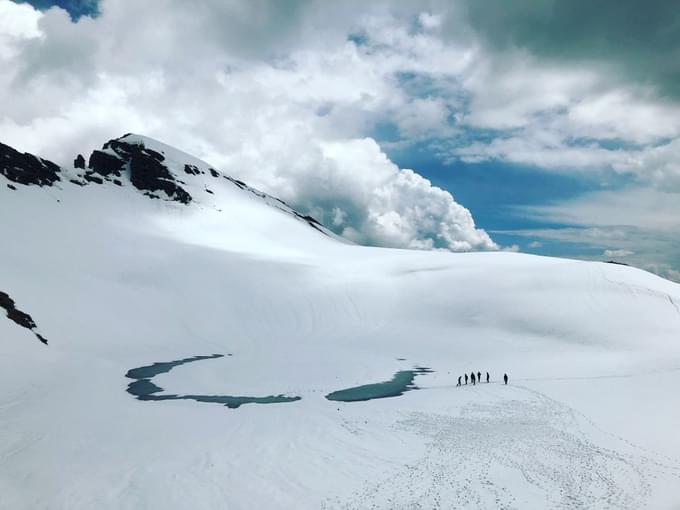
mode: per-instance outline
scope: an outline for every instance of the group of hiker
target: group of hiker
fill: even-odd
[[[469,380],[472,385],[476,385],[477,382],[482,383],[482,376],[481,372],[476,372],[478,373],[471,372],[470,377],[466,372],[464,375],[464,384],[467,385]],[[503,376],[504,384],[507,385],[509,377],[506,372]],[[462,386],[462,382],[463,376],[459,376],[458,379],[457,386]],[[489,372],[486,372],[486,383],[490,383],[490,377]]]

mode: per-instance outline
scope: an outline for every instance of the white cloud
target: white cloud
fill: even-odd
[[[640,180],[654,185],[680,187],[680,104],[657,96],[650,87],[613,81],[606,66],[583,63],[554,65],[517,50],[510,50],[494,55],[478,50],[476,62],[462,72],[462,86],[470,101],[465,114],[458,116],[460,128],[493,130],[493,136],[450,140],[444,152],[449,161],[459,159],[469,162],[496,160],[534,166],[538,169],[565,171],[613,171],[634,175]]]
[[[442,99],[436,98],[416,98],[399,108],[395,113],[394,120],[399,128],[401,135],[407,138],[413,138],[433,136],[440,136],[449,129],[449,123],[448,118],[450,114],[449,110],[446,104]]]
[[[600,94],[589,95],[574,104],[568,111],[567,116],[574,129],[579,131],[583,137],[606,139],[619,139],[641,144],[652,143],[664,138],[677,137],[680,133],[680,108],[675,104],[653,97],[644,89],[636,91],[621,89],[612,89]]]
[[[34,15],[37,28],[5,61],[7,71],[0,78],[0,101],[8,106],[0,118],[3,141],[64,163],[71,161],[77,151],[89,150],[127,131],[147,134],[214,163],[227,172],[288,201],[359,242],[389,246],[460,250],[498,248],[484,231],[477,229],[468,210],[456,203],[452,196],[412,171],[398,169],[366,134],[376,122],[389,118],[405,136],[416,138],[447,129],[448,103],[443,97],[415,97],[404,89],[397,76],[400,72],[432,73],[458,68],[450,62],[464,61],[458,48],[444,46],[436,37],[437,15],[379,2],[358,12],[351,6],[331,6],[327,3],[227,2],[195,5],[176,0],[151,3],[103,0],[98,19],[83,17],[73,24],[64,10],[54,8],[41,14],[24,5],[20,16]],[[355,30],[366,31],[372,43],[363,47],[347,39]],[[405,21],[418,18],[424,31],[414,33]],[[0,6],[15,5],[7,0],[0,0]]]
[[[40,33],[38,29],[38,21],[42,15],[39,11],[37,11],[27,4],[22,4],[9,1],[4,1],[0,3],[0,32],[4,37],[20,39],[39,37]]]
[[[302,200],[311,200],[311,196],[318,196],[320,190],[345,189],[341,197],[331,192],[327,198],[328,202],[340,199],[350,211],[366,210],[367,214],[357,223],[348,223],[351,230],[346,233],[361,242],[386,246],[404,246],[421,249],[446,248],[456,251],[465,251],[473,249],[497,249],[495,245],[484,231],[476,229],[471,215],[468,210],[456,203],[448,192],[432,186],[430,182],[411,170],[400,170],[391,163],[373,140],[366,139],[324,144],[323,155],[328,163],[324,171],[309,173],[307,194]],[[342,204],[334,205],[334,209],[341,209],[347,219],[353,215],[344,209]]]
[[[625,257],[626,262],[668,278],[678,281],[678,262],[680,258],[680,239],[677,234],[680,230],[680,194],[651,188],[635,187],[616,191],[602,191],[590,193],[549,205],[537,206],[523,206],[515,208],[516,213],[534,221],[573,225],[561,228],[544,228],[502,231],[506,234],[557,242],[579,247],[579,257],[596,259]],[[593,253],[590,257],[583,255],[588,249]],[[573,256],[575,250],[571,249],[565,253]]]
[[[488,249],[496,247],[452,196],[410,171],[395,167],[371,138],[375,125],[392,124],[401,137],[394,145],[431,140],[444,157],[472,162],[494,160],[531,165],[544,170],[595,172],[608,170],[635,175],[639,182],[666,192],[680,189],[680,106],[656,96],[652,89],[613,80],[608,67],[587,62],[554,64],[513,48],[497,52],[482,44],[453,2],[243,2],[192,3],[179,0],[148,2],[102,0],[100,17],[72,23],[65,11],[54,7],[42,14],[27,5],[0,0],[0,105],[0,129],[4,142],[66,163],[76,152],[95,148],[108,139],[129,131],[148,134],[207,160],[229,172],[320,217],[347,236],[361,242],[421,248]],[[585,225],[620,224],[665,231],[678,226],[673,193],[657,193],[662,202],[650,202],[646,189],[634,197],[613,192],[547,207],[533,213]],[[623,197],[636,199],[632,208]],[[609,216],[601,221],[595,211]]]
[[[464,119],[467,124],[479,128],[502,129],[522,128],[535,123],[537,114],[548,112],[557,112],[568,107],[574,99],[584,94],[593,88],[598,78],[596,73],[587,69],[556,67],[547,67],[536,62],[531,56],[518,52],[498,56],[486,55],[471,69],[464,79],[464,85],[471,95],[470,111]]]
[[[634,187],[627,189],[613,191],[609,190],[586,193],[575,198],[561,201],[550,205],[530,206],[520,206],[515,208],[516,212],[532,219],[573,225],[592,226],[596,235],[605,238],[619,236],[622,232],[615,227],[622,226],[632,227],[646,231],[658,231],[670,233],[680,232],[680,194],[651,188]]]
[[[20,51],[17,47],[24,41],[34,38],[38,38],[41,34],[38,28],[38,23],[42,15],[27,4],[19,4],[8,1],[2,1],[0,4],[0,61],[14,57]]]
[[[603,252],[603,256],[608,257],[621,257],[619,258],[627,257],[634,254],[632,251],[623,249],[618,249],[610,250],[612,249],[608,249]]]

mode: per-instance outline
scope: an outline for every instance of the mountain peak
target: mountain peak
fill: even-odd
[[[88,169],[81,175],[87,181],[100,183],[104,180],[110,180],[117,184],[122,182],[120,180],[126,173],[133,186],[144,192],[144,194],[153,198],[160,198],[161,192],[170,199],[185,204],[192,202],[192,196],[182,186],[183,182],[178,179],[164,162],[166,158],[163,154],[147,146],[147,139],[131,134],[127,134],[120,138],[108,141],[101,150],[92,151],[88,163]]]
[[[86,160],[80,153],[74,160],[72,168],[64,169],[52,162],[28,153],[22,153],[0,142],[0,174],[8,179],[7,187],[16,191],[16,184],[31,186],[52,186],[61,181],[83,187],[94,184],[103,185],[109,183],[122,188],[129,184],[149,198],[175,202],[186,206],[195,203],[217,207],[217,202],[225,203],[225,198],[237,188],[239,193],[244,193],[307,224],[326,235],[336,237],[311,216],[301,214],[281,200],[251,187],[241,181],[224,174],[201,160],[150,137],[127,132],[121,137],[109,140],[101,148],[92,152]],[[222,198],[217,195],[221,193],[226,195]]]

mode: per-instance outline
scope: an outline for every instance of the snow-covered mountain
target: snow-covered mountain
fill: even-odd
[[[680,381],[680,285],[626,266],[506,253],[449,253],[370,248],[344,242],[314,220],[197,159],[146,137],[126,134],[66,168],[0,144],[0,508],[130,508],[676,508],[680,501],[680,415],[677,392]],[[456,387],[458,376],[473,371],[492,382]],[[394,398],[375,398],[386,389]],[[365,386],[391,380],[391,385]]]

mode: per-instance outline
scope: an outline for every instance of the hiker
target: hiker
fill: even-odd
[[[481,383],[482,378],[481,377],[481,372],[478,371],[477,376],[477,381]]]
[[[476,384],[476,380],[474,372],[472,372],[471,375],[471,381],[474,386]]]
[[[468,385],[468,376],[466,372],[464,376],[465,380],[465,385]]]
[[[503,377],[504,381],[504,384],[507,385],[508,381],[508,376],[506,372]]]
[[[458,377],[457,386],[461,386],[461,376]]]
[[[486,372],[486,382],[489,383],[490,381],[490,376],[488,372]]]

